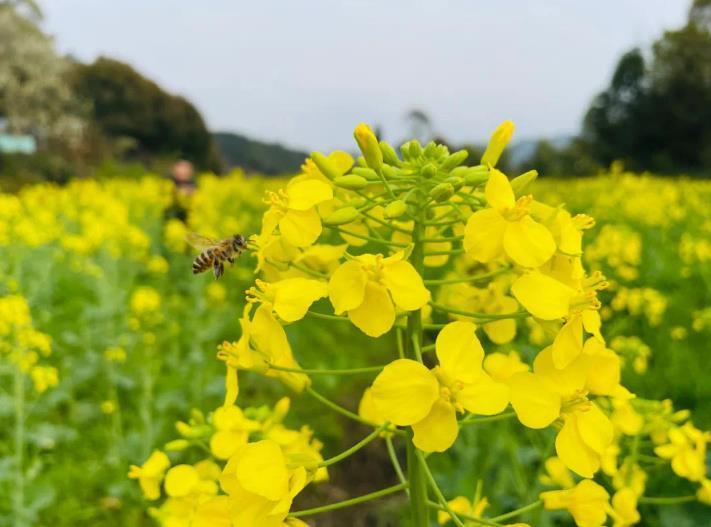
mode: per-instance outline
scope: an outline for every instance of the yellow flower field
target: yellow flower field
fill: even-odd
[[[187,206],[186,223],[170,214],[175,204],[171,182],[147,173],[142,179],[74,180],[65,186],[33,185],[0,197],[0,414],[0,525],[161,525],[165,527],[351,525],[631,526],[700,525],[711,512],[711,484],[707,444],[711,437],[711,362],[705,358],[711,327],[711,183],[626,173],[620,165],[597,177],[561,180],[504,174],[495,167],[514,130],[508,121],[496,129],[482,160],[411,140],[397,152],[363,124],[354,131],[361,158],[342,152],[313,155],[293,178],[203,174]],[[210,272],[193,276],[190,264],[199,252],[184,241],[191,232],[222,239],[237,234],[250,236],[249,249],[216,282]]]

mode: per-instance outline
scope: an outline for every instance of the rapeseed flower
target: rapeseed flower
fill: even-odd
[[[373,383],[371,394],[376,412],[383,419],[399,426],[411,426],[414,432],[413,443],[421,450],[428,452],[447,450],[454,442],[458,434],[457,412],[467,411],[479,415],[493,415],[502,412],[509,403],[509,389],[506,384],[495,382],[483,369],[484,350],[475,334],[475,324],[468,322],[459,321],[450,323],[441,330],[436,341],[436,354],[440,364],[430,371],[421,363],[408,359],[399,359],[386,366]]]

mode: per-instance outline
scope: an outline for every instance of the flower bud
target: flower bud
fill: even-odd
[[[386,206],[384,210],[384,214],[385,218],[392,219],[397,218],[403,215],[407,211],[407,206],[405,202],[401,200],[396,200],[391,202]]]
[[[323,219],[323,224],[329,226],[335,226],[350,223],[356,219],[357,219],[360,214],[356,208],[351,206],[347,206],[333,212],[327,217]]]
[[[444,181],[444,182],[452,184],[455,190],[459,190],[460,188],[464,186],[465,181],[462,177],[454,176],[448,176]]]
[[[377,173],[373,170],[369,168],[357,167],[352,170],[352,173],[362,177],[369,181],[377,181],[380,179]]]
[[[334,184],[339,187],[348,189],[353,190],[359,190],[364,188],[368,185],[368,181],[363,177],[359,175],[353,174],[348,175],[339,176],[334,179]]]
[[[499,159],[504,149],[509,142],[514,132],[514,123],[510,119],[500,124],[493,133],[485,151],[481,159],[481,164],[486,165],[495,166]]]
[[[423,153],[426,158],[431,159],[437,159],[442,152],[438,149],[438,145],[434,141],[430,141],[425,147]]]
[[[469,154],[467,150],[460,150],[450,155],[440,164],[440,168],[444,170],[450,170],[462,164],[467,158]]]
[[[454,188],[452,184],[444,182],[437,185],[428,193],[435,201],[440,202],[445,201],[454,195]]]
[[[383,176],[387,179],[392,179],[400,177],[403,175],[403,171],[399,168],[389,165],[384,165],[382,170]]]
[[[415,160],[422,155],[422,148],[419,142],[414,139],[406,143],[401,146],[401,151],[404,157],[409,160]]]
[[[190,442],[184,439],[176,439],[165,444],[164,450],[177,452],[186,450],[190,446]]]
[[[378,170],[383,166],[383,154],[381,150],[376,136],[368,125],[361,123],[355,129],[354,136],[365,159],[368,166],[373,169]]]
[[[382,140],[378,143],[383,156],[384,162],[391,165],[400,166],[401,162],[394,148],[388,143]]]
[[[531,170],[526,172],[511,180],[510,182],[516,196],[519,196],[525,194],[533,183],[537,178],[538,174],[536,170]]]
[[[327,156],[319,152],[314,152],[311,154],[311,158],[314,162],[318,168],[324,175],[330,179],[334,179],[342,174],[338,171],[329,160]]]
[[[436,166],[431,163],[427,164],[421,168],[420,173],[423,178],[427,178],[427,179],[431,178],[436,174],[437,170]]]
[[[466,185],[474,187],[479,185],[487,181],[489,177],[489,172],[488,168],[482,165],[472,167],[468,167],[466,172],[462,175]]]

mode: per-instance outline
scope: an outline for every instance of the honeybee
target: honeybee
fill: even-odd
[[[218,279],[224,274],[224,262],[234,263],[235,259],[239,257],[248,245],[248,241],[244,236],[237,234],[229,238],[222,240],[216,240],[194,233],[189,233],[185,238],[188,243],[201,251],[192,263],[192,270],[193,274],[198,274],[206,271],[212,268],[216,279]]]

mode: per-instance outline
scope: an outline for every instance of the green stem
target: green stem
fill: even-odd
[[[348,418],[368,426],[375,427],[380,426],[376,423],[372,423],[362,418],[358,415],[340,406],[314,390],[311,386],[306,388],[306,392],[319,401],[333,410]]]
[[[497,276],[506,272],[511,269],[509,266],[504,266],[494,271],[477,275],[447,279],[434,279],[424,280],[426,285],[441,285],[473,282],[482,281]]]
[[[430,302],[430,305],[436,310],[448,313],[475,318],[494,320],[525,318],[529,316],[528,312],[522,311],[500,314],[466,311],[439,304],[434,302]]]
[[[389,242],[385,240],[365,235],[351,231],[338,227],[332,226],[330,228],[342,234],[369,241],[393,247],[404,248],[408,246],[408,244],[392,242]]]
[[[495,517],[490,519],[490,521],[495,522],[501,522],[520,515],[537,509],[542,506],[543,502],[539,500],[537,501],[525,506],[501,515]]]
[[[26,525],[25,520],[25,510],[24,505],[25,497],[24,492],[25,488],[24,471],[25,427],[25,380],[19,365],[15,365],[13,369],[14,371],[14,409],[15,419],[14,442],[14,465],[13,514],[14,519],[13,524],[16,527],[23,527]]]
[[[299,373],[307,375],[351,375],[367,373],[380,372],[385,366],[377,366],[347,369],[320,369],[294,368],[284,367],[270,364],[269,369],[294,373]]]
[[[401,465],[397,457],[391,437],[387,436],[385,438],[386,446],[391,462],[400,482],[404,483],[407,481],[405,476]]]
[[[465,527],[463,523],[456,513],[452,510],[432,474],[421,451],[417,450],[416,455],[423,469],[424,473],[435,496],[439,502],[450,516],[452,520],[459,527]]]
[[[401,483],[390,487],[355,498],[338,502],[328,505],[293,512],[288,515],[291,517],[300,517],[319,514],[325,512],[336,510],[356,505],[370,501],[405,490],[409,485],[406,483]]]
[[[326,314],[313,311],[309,310],[306,315],[312,316],[310,317],[326,320],[334,321],[349,322],[349,318],[344,316]]]
[[[323,279],[328,279],[328,275],[326,275],[317,271],[295,262],[290,262],[289,264],[292,268],[296,269],[316,278]]]
[[[459,421],[459,425],[474,425],[479,424],[499,421],[508,419],[512,418],[516,416],[515,412],[512,411],[492,416],[488,416],[482,417],[471,414]]]
[[[367,445],[378,437],[385,430],[391,425],[386,422],[350,448],[339,454],[323,461],[318,464],[319,467],[327,467],[339,462],[344,459],[352,455]]]
[[[464,239],[463,234],[458,236],[442,237],[437,237],[423,238],[422,241],[428,243],[438,243],[449,242],[460,241]]]
[[[423,464],[423,460],[412,442],[411,438],[408,438],[407,447],[407,463],[408,479],[410,483],[410,504],[412,523],[413,527],[430,527],[430,517],[428,505],[428,496],[426,476]],[[409,355],[422,363],[422,356],[421,351],[423,334],[421,310],[411,311],[408,317],[405,338],[406,345],[409,349]],[[413,228],[413,248],[409,260],[419,275],[423,277],[424,267],[424,244],[422,240],[424,236],[424,209],[420,206]]]
[[[469,523],[473,523],[479,525],[483,525],[493,527],[502,527],[501,523],[496,523],[487,519],[474,517],[474,516],[462,513],[457,513],[461,520],[462,519],[466,520]],[[447,509],[443,506],[433,501],[428,501],[428,506],[431,508],[442,511],[447,512]]]
[[[697,499],[695,495],[687,495],[689,496],[667,497],[648,497],[644,496],[640,497],[638,501],[640,504],[659,505],[671,505],[687,503],[696,501]]]
[[[458,255],[464,253],[464,248],[459,248],[461,249],[456,249],[441,251],[429,251],[424,253],[425,256],[429,256],[450,255]]]

